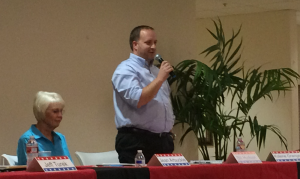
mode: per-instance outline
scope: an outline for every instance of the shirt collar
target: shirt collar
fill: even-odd
[[[37,129],[35,124],[32,124],[31,126],[31,130],[33,135],[35,138],[36,139],[43,137],[43,138],[48,139]],[[60,137],[56,132],[52,131],[53,137],[58,136],[60,139]]]
[[[132,59],[141,66],[144,67],[148,67],[148,64],[145,59],[132,53],[130,53],[130,57],[128,58]]]

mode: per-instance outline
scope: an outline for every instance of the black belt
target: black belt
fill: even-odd
[[[118,132],[123,133],[130,133],[143,134],[155,136],[160,137],[165,137],[169,135],[173,135],[169,132],[155,133],[154,133],[147,130],[140,129],[133,127],[120,127],[122,128],[118,128]]]

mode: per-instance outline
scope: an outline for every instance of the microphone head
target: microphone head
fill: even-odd
[[[163,61],[163,60],[159,54],[156,54],[154,59],[158,61],[160,63],[164,62]]]

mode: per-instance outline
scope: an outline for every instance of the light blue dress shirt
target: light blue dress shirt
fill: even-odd
[[[113,95],[115,114],[115,122],[117,128],[124,127],[135,127],[140,129],[144,129],[155,133],[168,132],[172,129],[174,122],[174,116],[172,107],[171,102],[169,97],[170,93],[170,88],[167,81],[164,82],[155,97],[149,102],[145,105],[140,108],[137,107],[143,88],[150,84],[153,80],[157,77],[159,70],[156,66],[149,67],[146,61],[142,58],[136,55],[131,53],[129,59],[126,60],[119,64],[114,73],[112,78],[113,90]]]
[[[51,151],[51,156],[68,156],[71,161],[73,162],[70,154],[68,149],[65,137],[61,133],[53,131],[53,139],[54,143],[53,143],[42,134],[35,126],[36,125],[32,125],[30,129],[23,134],[20,138],[18,142],[17,154],[18,158],[18,165],[26,165],[27,161],[26,150],[26,145],[31,135],[32,137],[33,135],[38,144],[38,150],[41,151]]]

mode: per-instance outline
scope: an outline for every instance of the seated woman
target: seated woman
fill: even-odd
[[[18,142],[17,154],[18,158],[18,165],[26,165],[27,160],[26,151],[26,146],[28,139],[29,141],[30,136],[34,136],[36,141],[38,142],[38,151],[51,151],[51,156],[68,156],[73,163],[67,145],[65,137],[60,133],[54,131],[55,128],[57,128],[62,120],[63,111],[65,102],[60,95],[56,93],[39,91],[36,95],[33,106],[33,111],[38,124],[35,125],[33,124],[30,129],[23,134],[20,138]]]

